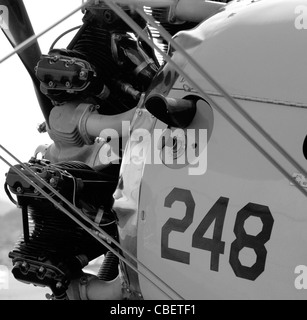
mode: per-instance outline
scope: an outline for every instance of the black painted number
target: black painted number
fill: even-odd
[[[182,220],[170,218],[165,224],[162,229],[162,237],[161,241],[162,245],[162,258],[164,258],[186,264],[190,264],[190,253],[175,249],[169,248],[169,236],[172,231],[181,232],[185,232],[190,225],[192,224],[194,215],[195,206],[195,202],[191,193],[189,190],[176,188],[166,197],[164,205],[168,208],[171,208],[175,202],[183,202],[186,206],[186,214]]]
[[[273,227],[274,221],[273,217],[268,207],[258,204],[250,203],[237,213],[234,229],[235,239],[231,246],[229,262],[236,276],[245,279],[255,281],[265,269],[267,253],[265,245],[270,239]],[[210,270],[218,272],[220,256],[225,250],[225,242],[222,241],[222,236],[224,223],[229,200],[228,198],[221,197],[213,206],[205,216],[193,234],[192,239],[192,247],[211,252]],[[166,208],[171,208],[175,202],[183,202],[186,206],[185,216],[182,220],[171,218],[166,222],[162,228],[161,241],[161,256],[163,258],[186,264],[190,264],[190,253],[169,247],[169,236],[171,232],[179,232],[183,233],[192,225],[194,216],[195,206],[195,202],[191,191],[183,189],[174,188],[166,198],[164,204]],[[256,253],[256,262],[251,266],[244,266],[240,260],[240,253],[243,248],[248,248]],[[246,232],[245,223],[251,217],[260,219],[262,226],[261,231],[256,235],[251,235]],[[212,224],[214,226],[212,239],[205,236]]]
[[[209,211],[193,234],[192,243],[192,247],[204,250],[211,251],[211,264],[210,269],[214,271],[218,271],[219,265],[219,258],[220,254],[224,254],[225,242],[221,241],[224,222],[229,199],[221,197]],[[203,237],[209,228],[214,222],[213,239]]]
[[[267,251],[265,245],[270,239],[273,226],[274,220],[268,207],[261,205],[250,203],[238,212],[235,224],[234,231],[237,238],[232,244],[229,262],[238,277],[250,280],[254,280],[264,271],[267,254]],[[247,234],[244,225],[248,218],[255,217],[260,218],[262,225],[262,230],[256,236]],[[256,261],[251,267],[243,266],[239,258],[239,253],[244,248],[251,248],[256,254]]]

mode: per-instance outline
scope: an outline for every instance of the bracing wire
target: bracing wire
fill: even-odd
[[[226,120],[230,122],[251,144],[269,160],[287,179],[291,180],[296,187],[306,196],[307,192],[300,184],[293,180],[290,174],[275,160],[228,114],[190,77],[168,56],[153,42],[148,39],[148,35],[144,34],[142,29],[118,6],[114,3],[117,2],[127,4],[127,1],[112,0],[106,2],[133,30],[137,32],[142,39],[159,52],[165,59],[168,62],[198,90],[218,112],[224,116]],[[90,220],[88,222],[80,210],[66,200],[62,199],[65,203],[101,234],[108,240],[104,242],[93,230],[89,228],[77,219],[59,203],[51,197],[33,181],[27,177],[24,173],[14,167],[0,155],[0,159],[8,165],[33,186],[55,205],[55,206],[66,214],[105,246],[132,269],[143,276],[162,291],[161,288],[109,245],[108,241],[113,243],[135,262],[141,266],[164,285],[177,296],[182,299],[182,297],[178,294],[132,255],[123,248],[111,237]],[[141,9],[136,7],[139,14],[146,18],[153,26],[157,27],[162,36],[179,52],[186,57],[189,62],[206,78],[249,123],[259,132],[291,163],[300,170],[303,174],[307,175],[305,170],[255,121],[246,112],[219,84],[215,82],[205,70],[178,44],[174,41],[167,31],[159,25],[155,26],[153,19],[149,16]],[[89,0],[42,32],[31,37],[19,45],[9,54],[0,60],[0,64],[5,61],[15,54],[20,52],[34,43],[37,39],[80,10],[83,9],[93,1]],[[47,183],[43,185],[48,188],[61,199],[61,195]],[[41,179],[35,173],[25,166],[24,169],[31,173],[37,179]],[[0,146],[5,151],[16,160],[4,147]],[[145,5],[150,5],[150,1],[143,1]],[[129,1],[133,4],[139,2],[133,1]],[[17,159],[20,164],[22,163]]]
[[[143,272],[139,270],[130,262],[113,248],[109,243],[111,243],[127,255],[127,256],[141,267],[156,280],[163,285],[179,299],[184,301],[184,298],[174,290],[166,283],[135,257],[126,250],[114,239],[106,232],[99,227],[96,223],[91,220],[80,210],[76,207],[64,197],[61,194],[27,166],[12,154],[4,147],[0,144],[0,148],[7,154],[20,164],[22,168],[49,190],[86,222],[97,231],[95,232],[83,223],[70,212],[64,208],[62,204],[54,199],[35,182],[28,177],[22,171],[15,167],[1,155],[0,159],[45,197],[70,218],[102,244],[110,251],[116,255],[116,256],[133,270],[142,276],[155,286],[162,292],[171,299],[173,299],[166,291],[161,288]],[[106,240],[104,240],[98,235],[102,235]]]
[[[179,299],[185,299],[175,291],[165,282],[125,249],[116,241],[103,230],[102,230],[89,219],[72,204],[48,184],[32,171],[28,168],[8,151],[4,147],[0,145],[1,150],[2,149],[14,159],[28,172],[33,175],[42,182],[45,187],[46,187],[56,195],[73,210],[96,229],[99,234],[101,234],[112,243],[132,260],[140,266],[163,285]],[[51,197],[34,182],[13,166],[0,155],[0,159],[27,181],[50,201],[59,209],[80,225],[96,239],[100,242],[116,255],[119,259],[125,263],[133,270],[145,278],[170,298],[172,299],[172,297],[162,289],[153,281],[110,246],[97,235],[96,235],[80,221],[74,218],[74,216],[67,211],[63,206]],[[19,53],[27,48],[37,41],[42,36],[73,15],[91,4],[94,0],[89,0],[59,20],[43,31],[37,34],[32,36],[14,48],[14,50],[0,60],[0,64],[4,62],[14,55]]]
[[[192,57],[186,52],[184,48],[175,41],[172,37],[163,27],[156,23],[154,19],[149,15],[139,8],[136,8],[136,10],[141,16],[152,24],[172,47],[183,55],[194,68],[219,92],[240,114],[269,142],[274,147],[294,166],[301,171],[302,174],[307,175],[307,173],[305,169],[279,144],[247,113],[231,96],[219,83],[215,81],[203,67]]]
[[[118,14],[146,43],[155,48],[172,67],[196,88],[217,111],[248,141],[278,170],[289,180],[293,183],[298,190],[305,196],[307,196],[307,191],[296,181],[292,177],[262,146],[245,130],[227,113],[201,88],[199,84],[194,81],[191,77],[152,41],[146,36],[141,28],[116,4],[116,0],[107,1],[108,6]],[[305,171],[280,145],[270,137],[270,135],[262,129],[259,125],[255,127],[270,143],[274,145],[280,153],[286,157],[286,159],[299,169],[303,174],[307,175]],[[155,26],[162,30],[163,29],[163,34],[168,34],[168,39],[172,45],[190,61],[191,58],[187,52],[181,46],[174,42],[171,36],[164,28],[155,24]],[[227,93],[226,93],[229,101],[234,105],[239,112],[243,108]],[[135,9],[142,15],[144,14],[149,21],[155,23],[153,19],[141,10],[137,8]],[[243,109],[243,116],[246,118],[252,118],[246,113]],[[198,71],[202,70],[204,76],[207,74],[200,65]],[[220,89],[221,87],[209,76]],[[255,121],[253,119],[251,123],[252,125]],[[199,65],[195,61],[193,64]],[[221,92],[225,92],[223,88]]]
[[[4,62],[14,55],[19,53],[27,48],[33,44],[41,37],[60,24],[72,16],[76,13],[83,9],[91,3],[95,1],[96,0],[89,0],[85,3],[84,3],[62,18],[41,32],[37,34],[30,37],[14,48],[14,50],[5,56],[1,59],[0,60],[0,64]]]

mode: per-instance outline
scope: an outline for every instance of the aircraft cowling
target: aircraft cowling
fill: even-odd
[[[212,106],[212,114],[208,105],[198,106],[193,122],[184,130],[204,128],[208,130],[207,161],[207,171],[199,175],[190,175],[189,170],[194,165],[178,166],[169,166],[163,163],[155,164],[153,154],[149,149],[155,144],[154,129],[166,129],[166,125],[152,118],[145,109],[140,111],[131,129],[147,129],[151,134],[142,150],[148,155],[135,162],[128,148],[124,156],[125,165],[121,167],[120,183],[115,193],[114,208],[119,216],[119,234],[122,244],[175,291],[177,295],[161,284],[161,290],[128,268],[130,288],[134,295],[146,299],[177,299],[179,295],[186,299],[306,299],[306,290],[298,290],[295,286],[295,271],[297,266],[306,264],[306,199],[281,172],[257,150]],[[232,1],[223,11],[210,18],[193,30],[178,33],[175,38],[198,63],[232,96],[240,106],[302,166],[306,168],[306,159],[303,153],[303,143],[306,136],[306,102],[305,86],[307,75],[304,67],[306,63],[306,31],[296,29],[296,8],[306,3],[301,0]],[[299,175],[292,164],[288,163],[256,129],[249,123],[188,62],[180,59],[180,66],[204,91],[263,147],[288,173],[305,182],[306,178]],[[153,92],[180,100],[192,94],[206,100],[186,79],[180,76],[173,82],[172,68],[167,64],[163,72],[158,75]],[[255,246],[245,241],[255,240]],[[160,283],[152,277],[154,283]]]
[[[306,7],[306,2],[301,0],[288,1],[272,0],[268,1],[264,0],[254,1],[248,0],[244,1],[234,1],[228,5],[224,11],[210,18],[195,29],[177,34],[177,41],[190,52],[192,56],[231,96],[249,99],[255,99],[299,105],[306,105],[307,101],[305,90],[305,84],[307,80],[307,74],[304,67],[307,63],[305,37],[306,39],[306,31],[303,27],[303,13],[298,9]],[[184,70],[209,93],[218,93],[215,89],[188,65]]]

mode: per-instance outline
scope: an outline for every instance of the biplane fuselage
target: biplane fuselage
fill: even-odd
[[[133,125],[133,129],[146,129],[150,135],[143,142],[139,158],[127,148],[124,159],[129,160],[122,166],[120,186],[115,194],[115,209],[118,213],[121,243],[142,262],[185,299],[307,299],[307,253],[306,249],[307,231],[306,197],[294,185],[292,180],[286,177],[212,106],[206,102],[206,98],[190,85],[187,80],[179,76],[169,90],[168,97],[183,98],[193,94],[199,98],[196,115],[192,123],[185,129],[181,139],[177,137],[176,149],[169,148],[163,161],[163,145],[153,155],[155,132],[166,129],[166,125],[152,117],[142,106],[136,115]],[[302,0],[271,0],[253,1],[232,1],[222,12],[210,18],[191,31],[183,32],[176,36],[177,40],[187,51],[239,104],[254,120],[305,169],[306,163],[303,147],[306,136],[307,100],[305,85],[307,81],[306,28],[304,28],[306,7]],[[182,69],[228,114],[306,190],[307,178],[298,171],[249,123],[226,100],[188,61],[181,60]],[[146,299],[164,299],[165,295],[141,276],[127,269],[132,289]],[[184,138],[190,129],[205,130],[207,139],[205,146]],[[167,91],[172,73],[160,77],[159,89]],[[187,161],[187,150],[193,147],[200,161]]]

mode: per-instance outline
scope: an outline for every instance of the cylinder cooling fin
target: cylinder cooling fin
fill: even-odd
[[[15,278],[23,282],[30,283],[40,286],[48,286],[52,291],[55,299],[65,299],[67,290],[71,280],[82,277],[82,269],[92,260],[108,252],[106,248],[63,212],[58,209],[48,200],[39,194],[11,169],[7,176],[6,182],[11,192],[17,196],[18,204],[22,209],[23,227],[23,235],[9,255],[13,263],[13,273]],[[32,171],[38,173],[41,177],[80,209],[84,215],[94,221],[110,235],[117,237],[116,217],[112,209],[112,194],[117,182],[110,176],[96,172],[81,162],[70,162],[53,165],[43,163],[39,161],[26,164]]]
[[[79,216],[65,204],[63,206],[86,229],[65,214],[11,168],[6,177],[6,191],[17,198],[17,204],[21,209],[23,225],[23,234],[9,254],[13,264],[13,273],[16,279],[39,286],[47,286],[52,290],[54,299],[68,299],[67,292],[71,283],[76,284],[83,274],[83,268],[92,260],[104,254],[105,259],[97,276],[100,281],[111,281],[118,276],[119,259],[85,230],[91,228],[84,218],[92,220],[95,224],[117,240],[118,235],[116,214],[112,209],[114,199],[113,195],[118,183],[119,165],[111,165],[99,172],[84,163],[75,160],[82,160],[91,164],[95,163],[97,153],[92,146],[95,140],[100,137],[93,125],[89,130],[86,125],[100,123],[101,116],[122,114],[134,109],[145,94],[155,84],[154,80],[164,62],[159,60],[154,50],[148,45],[101,0],[86,6],[82,25],[66,48],[55,48],[55,41],[51,46],[50,51],[42,56],[35,69],[35,79],[40,85],[41,94],[52,102],[48,110],[46,122],[41,131],[47,131],[54,143],[45,153],[48,159],[54,162],[64,159],[68,162],[53,163],[45,159],[41,160],[33,159],[24,164],[28,170],[19,165],[14,166],[32,180],[50,196],[59,203],[57,196],[41,183],[41,178],[83,213]],[[195,106],[192,101],[185,100],[175,101],[156,97],[147,103],[147,109],[160,107],[156,116],[162,118],[167,124],[186,127],[195,116]],[[172,35],[182,30],[193,28],[197,23],[174,21],[170,20],[170,8],[148,8],[147,11]],[[164,42],[157,31],[148,27],[147,22],[128,6],[121,6],[129,16],[151,37],[161,43],[164,52],[168,52],[168,44]]]
[[[76,99],[80,99],[100,105],[103,114],[117,114],[134,108],[140,98],[142,92],[146,91],[151,81],[157,72],[159,67],[154,51],[146,46],[119,17],[104,4],[88,6],[83,19],[83,24],[79,31],[65,49],[54,48],[40,60],[36,68],[36,74],[41,84],[41,91],[51,99],[55,104],[59,104]],[[139,16],[126,8],[126,10],[142,28],[146,28],[146,22]]]

